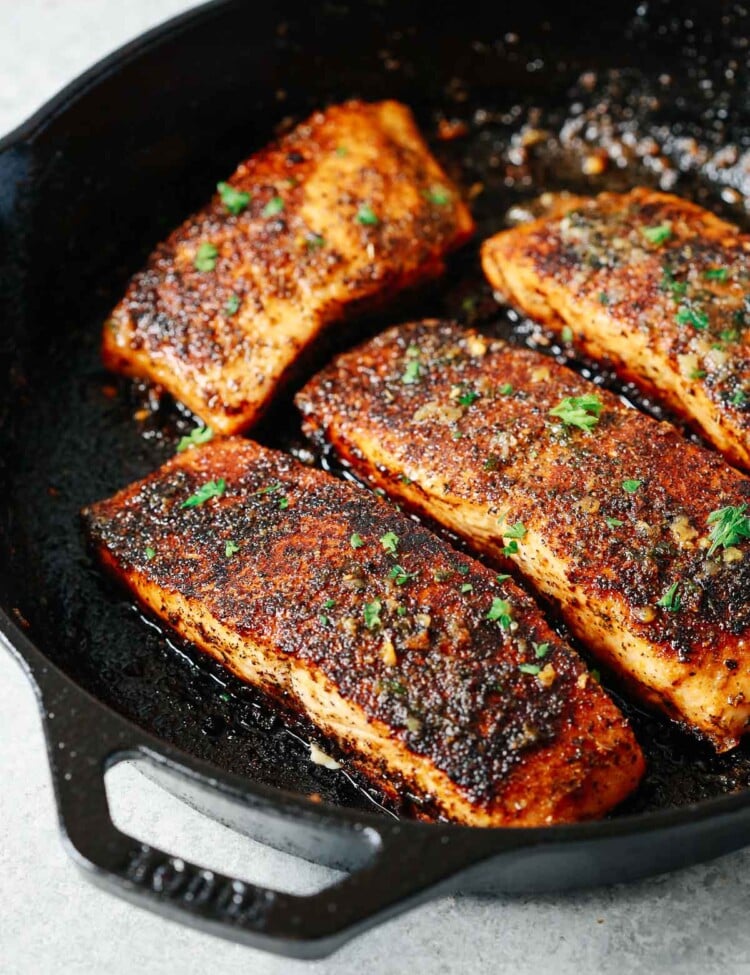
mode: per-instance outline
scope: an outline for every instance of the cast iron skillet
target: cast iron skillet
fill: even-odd
[[[145,621],[91,563],[77,519],[79,508],[153,469],[174,450],[174,437],[191,423],[174,405],[104,374],[98,360],[99,324],[153,244],[201,202],[241,158],[265,143],[279,124],[343,97],[396,97],[410,104],[429,133],[440,114],[470,122],[465,138],[435,145],[446,164],[474,192],[480,239],[501,225],[503,212],[546,186],[589,190],[641,181],[669,185],[738,218],[746,174],[741,154],[750,141],[746,61],[748,23],[727,4],[567,5],[461,3],[445,7],[401,0],[391,3],[222,3],[201,8],[130,44],[83,76],[0,145],[0,339],[6,380],[0,392],[0,454],[4,488],[0,505],[0,631],[38,689],[63,832],[74,858],[96,882],[144,906],[232,939],[295,956],[322,956],[368,926],[437,893],[455,890],[541,891],[626,880],[718,855],[746,843],[750,826],[750,762],[747,746],[721,758],[661,720],[624,703],[648,756],[650,771],[642,788],[623,810],[604,822],[543,829],[473,829],[398,818],[355,779],[310,764],[304,740],[311,730],[283,721],[263,699]],[[137,759],[168,787],[208,814],[278,848],[349,871],[347,878],[313,897],[290,896],[214,873],[132,839],[113,826],[102,781],[106,769],[124,758]],[[496,309],[478,271],[476,246],[456,257],[447,279],[372,325],[416,314],[459,314],[526,342],[536,339],[526,323]],[[281,408],[257,435],[266,442],[301,450],[295,419]],[[580,174],[587,143],[609,142],[615,161],[605,174]]]

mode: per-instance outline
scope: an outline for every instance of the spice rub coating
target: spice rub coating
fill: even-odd
[[[482,264],[494,289],[529,315],[557,331],[570,328],[573,341],[589,356],[610,361],[622,377],[632,380],[688,422],[734,464],[750,469],[750,237],[699,206],[669,194],[638,188],[626,194],[604,193],[594,198],[558,196],[542,218],[497,234],[482,245]]]
[[[628,724],[573,651],[551,631],[535,604],[517,585],[459,553],[376,495],[245,440],[227,438],[184,452],[149,477],[83,511],[88,534],[101,561],[153,612],[236,674],[304,714],[351,755],[373,779],[422,798],[441,817],[473,825],[531,825],[600,816],[631,792],[643,772],[643,758]]]
[[[451,323],[423,322],[392,329],[335,360],[297,395],[307,433],[327,438],[353,469],[413,508],[426,513],[466,539],[478,551],[515,570],[558,608],[573,633],[645,698],[724,749],[735,746],[750,720],[750,481],[712,452],[682,440],[671,425],[650,419],[546,356],[465,330]]]
[[[243,162],[205,208],[190,218],[153,252],[144,270],[136,274],[104,327],[103,358],[112,370],[158,382],[219,433],[235,433],[247,428],[257,419],[307,348],[323,328],[422,280],[442,273],[445,254],[468,239],[474,222],[458,193],[428,150],[407,107],[392,101],[370,104],[354,101],[318,112],[279,141]]]

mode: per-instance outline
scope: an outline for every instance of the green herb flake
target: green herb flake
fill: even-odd
[[[226,316],[232,317],[239,309],[241,304],[241,300],[239,296],[235,294],[231,294],[227,299],[223,309]]]
[[[527,531],[523,522],[519,521],[513,525],[503,530],[502,533],[503,537],[521,540],[525,538]]]
[[[153,547],[149,546],[145,550],[145,556],[148,561],[152,560],[156,555],[156,551]]]
[[[348,156],[348,149],[345,145],[341,145],[336,148],[335,152],[336,156],[342,158]]]
[[[481,397],[480,393],[473,391],[467,391],[458,396],[458,403],[463,406],[469,407]]]
[[[356,216],[356,220],[360,225],[376,227],[380,222],[380,220],[369,204],[363,203],[358,208]]]
[[[198,271],[205,272],[213,271],[216,265],[218,257],[218,250],[211,242],[202,242],[198,248],[194,260],[194,266]]]
[[[634,494],[638,491],[642,484],[642,480],[636,479],[627,479],[622,482],[622,487],[625,492],[629,494]]]
[[[523,673],[534,676],[536,676],[540,673],[541,669],[540,665],[529,663],[523,663],[519,665],[519,670]]]
[[[288,508],[290,503],[288,497],[284,496],[278,499],[278,509],[284,510]]]
[[[439,184],[433,184],[430,188],[424,191],[425,198],[431,203],[438,206],[443,206],[449,204],[452,199],[452,195],[447,188]]]
[[[417,577],[417,572],[407,572],[401,565],[394,565],[390,571],[388,578],[393,580],[399,586],[403,585],[411,581]]]
[[[263,208],[260,215],[265,218],[271,218],[279,215],[284,210],[285,206],[284,199],[277,195],[270,199]]]
[[[239,190],[225,182],[218,182],[217,188],[222,202],[227,211],[233,215],[237,215],[243,211],[248,205],[251,198],[251,194],[245,191]]]
[[[358,549],[364,546],[364,541],[362,537],[357,533],[353,533],[350,538],[350,546],[354,549]]]
[[[589,671],[591,677],[597,684],[601,684],[601,672],[597,669],[593,669]]]
[[[508,629],[512,623],[511,606],[509,602],[499,597],[493,597],[492,605],[486,614],[486,619],[490,621],[498,621],[503,629]]]
[[[550,648],[550,644],[547,642],[543,642],[545,643],[532,644],[534,649],[536,658],[541,659],[545,658],[549,652]]]
[[[730,399],[730,404],[734,406],[741,406],[746,403],[748,398],[744,391],[740,390],[736,390],[732,395]]]
[[[578,397],[566,397],[548,413],[561,420],[567,426],[573,426],[589,432],[599,421],[599,417],[604,405],[596,394],[588,393]]]
[[[380,541],[382,548],[389,554],[394,555],[396,554],[399,540],[397,535],[394,532],[390,531],[381,536]]]
[[[666,223],[650,227],[642,227],[641,232],[648,242],[656,246],[660,246],[671,238],[672,234],[671,224],[667,222]]]
[[[680,583],[676,582],[669,587],[657,602],[656,605],[670,612],[679,612],[681,605],[681,597],[678,591]]]
[[[447,581],[451,579],[453,575],[453,570],[449,570],[441,569],[433,572],[433,580],[437,582],[443,582]]]
[[[329,610],[335,607],[335,599],[329,598],[324,602],[323,607],[324,609]]]
[[[689,377],[690,379],[697,380],[705,378],[707,374],[705,370],[699,369],[697,368],[690,371]]]
[[[706,280],[711,280],[723,283],[727,281],[729,277],[729,270],[723,266],[718,268],[712,268],[708,269],[703,272],[703,278]]]
[[[238,552],[240,547],[239,544],[232,540],[227,540],[225,547],[225,556],[228,558],[232,556]]]
[[[226,487],[226,482],[224,478],[220,478],[217,480],[208,482],[199,487],[197,491],[183,502],[180,507],[183,508],[191,508],[200,506],[213,497],[218,497],[224,494]]]
[[[598,299],[600,304],[604,306],[608,306],[610,302],[609,295],[605,292],[600,292]]]
[[[513,540],[508,543],[502,550],[502,553],[506,556],[511,556],[519,553],[519,547],[517,541]]]
[[[202,425],[195,428],[188,434],[182,437],[177,444],[176,452],[181,453],[189,449],[194,446],[204,444],[212,440],[213,436],[212,428]]]
[[[402,383],[406,385],[412,385],[418,383],[421,375],[420,363],[417,358],[411,358],[408,362],[401,378]]]
[[[325,245],[325,238],[321,235],[314,233],[309,233],[305,238],[305,244],[308,250],[317,250],[321,248]]]
[[[621,520],[613,517],[605,517],[605,521],[607,525],[610,529],[620,527],[625,523]]]
[[[720,547],[729,548],[750,537],[750,516],[746,515],[747,503],[736,506],[726,506],[712,512],[707,519],[707,523],[712,526],[709,533],[709,539],[711,543],[708,553],[709,557]]]
[[[466,565],[459,565],[456,570],[462,575],[468,575],[470,571],[470,567]]]
[[[572,344],[574,337],[573,329],[568,326],[564,326],[561,331],[561,338],[562,342],[566,344]]]
[[[512,395],[514,391],[514,386],[510,383],[505,383],[498,388],[498,392],[500,395],[507,396]]]
[[[329,626],[330,624],[330,619],[327,615],[323,614],[319,614],[319,619],[320,623],[324,626]]]
[[[379,628],[382,624],[380,617],[380,613],[382,609],[382,602],[378,598],[368,603],[364,603],[363,614],[365,624],[368,629],[374,629]]]
[[[500,583],[504,582],[510,578],[510,574],[506,573],[496,574],[496,581]]]
[[[470,583],[465,583],[460,586],[460,592],[466,594],[464,593],[469,593],[473,591],[473,585]]]
[[[275,482],[271,484],[263,487],[254,492],[251,496],[256,496],[261,495],[272,494],[278,492],[282,486],[280,482]]]
[[[398,606],[396,610],[396,612],[399,617],[403,617],[407,615],[407,609],[403,606]]]
[[[675,321],[680,325],[691,325],[696,329],[701,331],[707,329],[709,324],[709,318],[707,314],[690,302],[686,302],[680,306],[675,316]]]

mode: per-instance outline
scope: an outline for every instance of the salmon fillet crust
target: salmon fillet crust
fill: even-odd
[[[414,794],[425,803],[425,814],[468,824],[526,826],[598,817],[622,800],[638,783],[644,760],[628,724],[573,651],[551,631],[535,604],[517,585],[456,551],[374,494],[248,441],[226,438],[181,454],[150,476],[82,513],[92,544],[101,561],[147,608],[238,676],[308,717],[324,735],[337,742],[372,779],[394,791]]]
[[[639,188],[626,194],[604,193],[594,198],[559,196],[544,217],[497,234],[482,245],[482,264],[495,291],[531,317],[558,331],[569,327],[573,340],[588,356],[609,361],[623,378],[633,381],[683,419],[741,468],[750,469],[750,237],[701,207],[672,195]]]
[[[392,329],[334,361],[297,395],[307,433],[325,437],[353,469],[400,501],[442,523],[499,564],[515,570],[558,609],[572,632],[644,697],[724,750],[736,745],[750,718],[750,481],[711,451],[683,441],[671,425],[650,419],[548,357],[447,323],[423,322]]]
[[[190,218],[153,252],[144,270],[136,274],[104,327],[103,358],[109,369],[158,382],[219,433],[236,433],[254,424],[319,333],[327,326],[443,271],[445,254],[471,236],[474,224],[458,193],[427,148],[408,109],[392,100],[373,104],[353,101],[317,113],[277,142],[242,163],[205,208]]]

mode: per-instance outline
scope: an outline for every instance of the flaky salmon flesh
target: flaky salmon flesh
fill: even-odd
[[[102,356],[109,369],[158,383],[220,434],[236,433],[252,426],[298,368],[322,330],[443,271],[445,255],[472,235],[473,221],[457,190],[430,153],[407,107],[392,101],[369,104],[353,101],[315,114],[282,139],[243,162],[206,207],[186,221],[155,250],[105,324]]]
[[[392,329],[338,358],[297,395],[307,433],[327,439],[358,474],[385,490],[392,498],[442,523],[501,566],[517,573],[558,610],[571,631],[604,663],[628,681],[641,696],[724,750],[735,746],[750,721],[750,479],[726,464],[717,453],[683,440],[671,424],[656,422],[547,356],[446,323],[423,322]]]
[[[697,205],[669,194],[638,188],[626,194],[604,193],[594,198],[561,195],[550,201],[545,216],[502,232],[484,242],[482,252],[483,268],[496,293],[531,317],[558,332],[568,329],[573,343],[592,358],[611,364],[622,378],[633,381],[697,431],[736,465],[750,470],[750,237]]]
[[[536,605],[516,584],[454,549],[374,494],[246,440],[229,438],[185,451],[147,478],[84,510],[85,525],[97,556],[146,608],[233,673],[307,717],[327,739],[334,741],[371,779],[392,792],[417,796],[424,816],[480,826],[526,826],[600,817],[630,793],[643,773],[643,758],[629,725],[577,655],[550,629]]]

